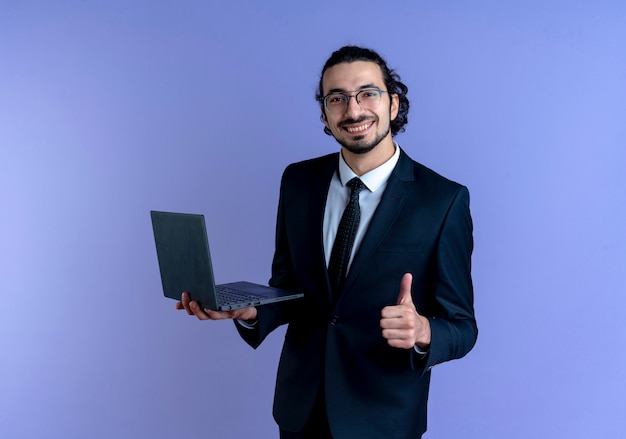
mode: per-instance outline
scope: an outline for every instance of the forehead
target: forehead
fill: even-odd
[[[327,69],[324,73],[322,80],[322,90],[324,94],[331,90],[338,90],[353,91],[365,86],[375,86],[384,89],[384,82],[382,72],[379,66],[375,62],[361,61],[353,61],[355,62],[337,64]]]

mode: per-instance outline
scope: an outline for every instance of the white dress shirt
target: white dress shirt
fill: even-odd
[[[359,193],[360,220],[353,247],[348,264],[348,270],[368,228],[374,213],[380,201],[390,176],[399,159],[401,149],[394,142],[395,150],[394,155],[383,164],[359,177],[366,187]],[[333,175],[328,192],[326,206],[324,214],[323,230],[324,248],[327,267],[328,265],[333,245],[342,215],[348,203],[350,196],[350,190],[346,185],[351,179],[358,176],[348,166],[340,152],[339,157],[338,172]]]

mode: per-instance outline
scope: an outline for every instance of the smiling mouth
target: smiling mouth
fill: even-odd
[[[373,122],[372,123],[371,121],[364,124],[356,126],[344,127],[349,133],[359,133],[364,131],[368,129],[372,126]]]

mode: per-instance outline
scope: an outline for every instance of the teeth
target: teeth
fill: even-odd
[[[348,132],[352,133],[359,132],[366,130],[369,126],[371,124],[367,124],[356,127],[347,127]]]

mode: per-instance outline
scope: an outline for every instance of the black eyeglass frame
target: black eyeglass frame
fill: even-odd
[[[324,107],[327,111],[331,111],[328,106],[327,100],[330,96],[335,95],[343,95],[346,99],[344,108],[348,108],[350,99],[354,97],[357,103],[361,107],[361,101],[358,96],[365,92],[371,92],[376,91],[381,99],[383,93],[388,93],[388,91],[376,88],[366,88],[352,93],[355,94],[349,94],[345,92],[341,92],[337,91],[332,92],[323,97],[323,101]]]

